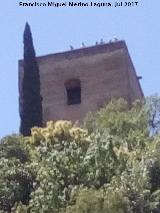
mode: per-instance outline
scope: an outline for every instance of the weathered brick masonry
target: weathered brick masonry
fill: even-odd
[[[50,120],[67,119],[75,121],[76,120],[82,120],[89,111],[95,111],[113,98],[123,97],[130,103],[135,100],[143,97],[143,93],[138,79],[125,42],[123,40],[111,43],[78,49],[65,52],[47,55],[45,56],[37,57],[38,65],[39,63],[41,86],[41,94],[43,98],[43,122]],[[81,104],[72,104],[68,105],[68,100],[66,82],[71,79],[80,80],[81,94]],[[20,104],[21,102],[21,93],[23,73],[23,65],[22,60],[19,63],[19,84]]]

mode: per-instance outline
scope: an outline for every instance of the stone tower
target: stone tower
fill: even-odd
[[[95,111],[111,100],[113,98],[117,98],[122,97],[130,103],[137,99],[143,98],[143,93],[137,76],[126,45],[125,41],[117,41],[115,42],[77,49],[65,52],[58,53],[37,57],[37,61],[39,65],[41,85],[41,94],[43,98],[42,107],[43,105],[43,123],[49,120],[54,120],[65,119],[74,121],[78,120],[82,120],[89,111]],[[19,60],[19,88],[20,104],[21,102],[21,97],[23,73],[23,61]]]

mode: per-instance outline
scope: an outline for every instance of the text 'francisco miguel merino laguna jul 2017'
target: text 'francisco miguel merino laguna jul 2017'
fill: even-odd
[[[99,1],[93,2],[94,1],[86,2],[76,2],[72,1],[56,2],[52,1],[54,2],[35,2],[37,1],[30,3],[32,2],[21,2],[23,1],[19,2],[19,6],[24,7],[131,7],[138,6],[138,1],[118,1],[112,2],[114,1],[108,2],[97,2]]]

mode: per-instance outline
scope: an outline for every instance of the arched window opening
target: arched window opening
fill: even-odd
[[[69,105],[80,104],[81,102],[81,83],[79,79],[72,79],[68,80],[65,84],[65,85],[67,93],[67,104]]]

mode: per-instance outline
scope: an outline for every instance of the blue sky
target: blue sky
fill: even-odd
[[[56,52],[68,50],[70,45],[72,45],[78,49],[83,41],[88,46],[93,45],[102,38],[106,42],[115,37],[119,39],[124,39],[126,42],[138,75],[144,76],[141,82],[143,91],[146,96],[156,93],[160,93],[160,22],[160,11],[159,13],[160,4],[160,0],[139,0],[139,7],[107,8],[74,8],[65,7],[67,8],[23,8],[18,6],[18,0],[5,0],[0,2],[0,30],[0,77],[1,81],[0,86],[0,137],[13,133],[17,133],[19,129],[18,98],[18,59],[23,58],[23,33],[25,22],[28,21],[31,27],[35,48],[37,55],[43,55]],[[41,2],[46,2],[46,0],[41,0]],[[110,0],[111,3],[116,0]]]

